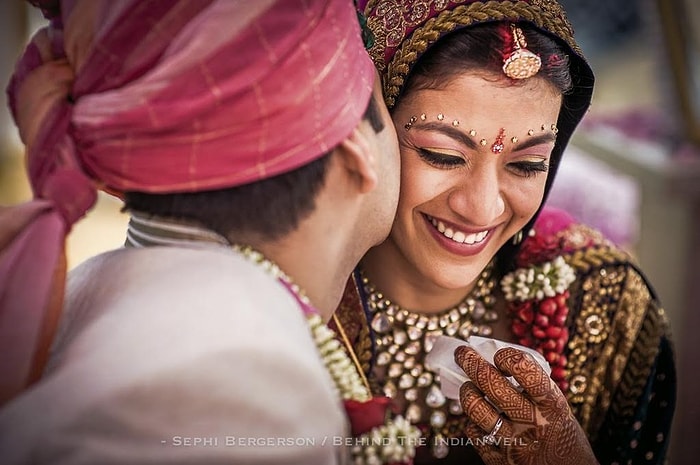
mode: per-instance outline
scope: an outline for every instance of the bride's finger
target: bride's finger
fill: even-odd
[[[533,409],[530,401],[517,390],[498,369],[489,363],[475,351],[471,347],[463,346],[455,349],[455,361],[461,367],[476,386],[494,405],[510,417],[513,410],[522,415],[522,411],[525,407],[529,412]]]
[[[553,389],[557,389],[556,385],[545,371],[540,366],[533,357],[526,353],[517,349],[511,348],[503,348],[496,352],[494,356],[494,363],[504,374],[512,376],[520,385],[530,398],[536,401],[542,399],[551,395]]]
[[[469,423],[466,428],[465,434],[470,440],[484,463],[489,465],[502,464],[500,463],[507,464],[507,459],[504,451],[500,449],[497,445],[488,443],[482,439],[489,434],[473,423]]]
[[[486,431],[491,431],[496,424],[500,416],[500,412],[488,401],[484,397],[483,395],[471,381],[467,381],[460,387],[460,402],[463,410],[470,421]]]

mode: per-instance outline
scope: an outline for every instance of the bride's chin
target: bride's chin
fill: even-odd
[[[447,292],[454,292],[462,290],[466,293],[471,283],[475,282],[479,277],[481,273],[474,274],[470,272],[450,272],[449,274],[441,273],[432,276],[433,286],[443,289]]]

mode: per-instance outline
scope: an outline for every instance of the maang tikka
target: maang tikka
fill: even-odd
[[[511,23],[511,30],[513,38],[514,51],[504,60],[503,69],[504,74],[512,79],[527,79],[537,74],[541,66],[541,60],[539,56],[527,49],[527,43],[522,29]]]

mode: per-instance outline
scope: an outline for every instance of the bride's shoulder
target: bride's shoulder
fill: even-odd
[[[516,258],[516,266],[520,269],[553,261],[558,257],[562,257],[565,261],[576,268],[589,268],[593,265],[601,265],[605,263],[611,263],[632,262],[632,257],[627,252],[616,245],[608,239],[599,231],[589,226],[576,221],[573,217],[563,210],[545,207],[541,212],[532,229],[524,240]]]

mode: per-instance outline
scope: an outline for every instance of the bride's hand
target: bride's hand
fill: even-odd
[[[455,351],[455,360],[471,380],[463,384],[460,390],[460,402],[470,421],[466,433],[487,465],[504,464],[536,464],[561,465],[598,464],[586,436],[569,407],[565,397],[553,381],[531,356],[514,348],[503,348],[494,355],[495,368],[470,347],[462,346]],[[507,380],[506,376],[511,376],[522,386],[522,393]]]

